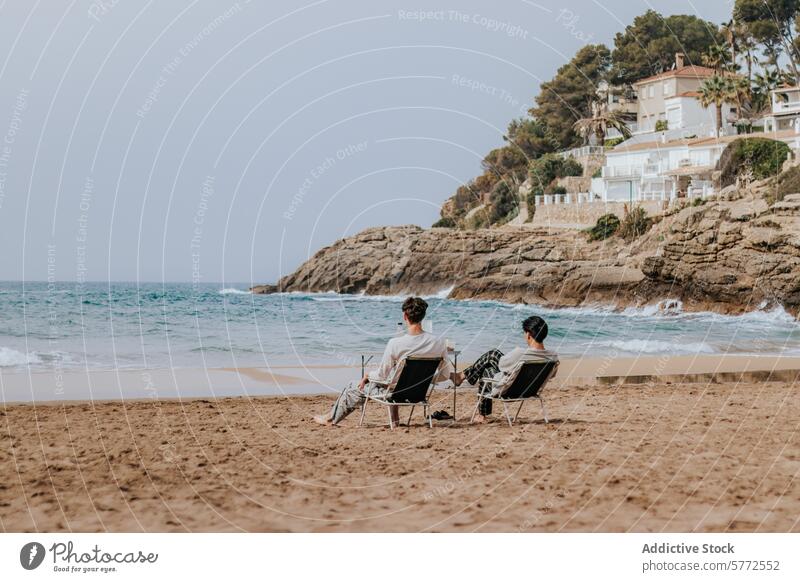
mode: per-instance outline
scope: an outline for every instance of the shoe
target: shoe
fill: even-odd
[[[433,413],[430,417],[434,420],[450,420],[454,418],[450,415],[447,411],[441,410]]]

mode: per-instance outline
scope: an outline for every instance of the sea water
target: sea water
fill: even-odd
[[[403,297],[382,297],[321,293],[249,294],[246,284],[100,283],[84,284],[0,282],[0,367],[3,371],[56,368],[79,369],[258,367],[288,365],[358,365],[361,354],[380,354],[387,340],[397,333]],[[678,301],[667,301],[658,306],[619,310],[602,306],[561,309],[478,300],[458,301],[447,299],[447,289],[429,298],[428,322],[433,332],[454,344],[464,362],[495,346],[505,350],[522,344],[521,320],[535,314],[547,320],[550,332],[546,345],[564,356],[617,357],[670,354],[751,354],[800,355],[800,324],[782,309],[756,311],[740,316],[683,312]]]

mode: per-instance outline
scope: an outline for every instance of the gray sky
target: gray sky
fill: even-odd
[[[690,13],[718,23],[729,18],[732,2],[725,0],[559,0],[368,2],[345,1],[193,2],[9,0],[0,9],[0,225],[5,251],[0,256],[0,279],[106,280],[271,282],[292,269],[320,247],[369,226],[412,223],[427,226],[437,219],[439,205],[462,183],[478,174],[480,159],[497,145],[508,122],[528,110],[539,87],[586,42],[612,44],[614,34],[650,7],[665,14]]]

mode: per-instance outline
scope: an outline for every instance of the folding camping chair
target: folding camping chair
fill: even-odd
[[[502,402],[508,425],[513,426],[525,402],[529,400],[539,400],[544,418],[545,423],[549,423],[545,404],[541,394],[542,390],[550,379],[555,373],[559,362],[555,360],[543,359],[539,361],[527,361],[522,363],[506,378],[499,380],[491,378],[481,378],[480,383],[480,393],[472,417],[473,421],[483,399]],[[509,402],[519,402],[520,405],[512,421],[508,409]]]
[[[431,428],[432,428],[432,419],[428,416],[427,411],[429,405],[428,398],[435,377],[439,367],[442,363],[442,358],[407,357],[400,364],[400,368],[395,374],[395,379],[381,395],[375,395],[365,394],[359,426],[363,424],[367,404],[370,400],[387,407],[390,429],[394,428],[390,406],[411,406],[408,422],[409,427],[415,406],[421,406]]]

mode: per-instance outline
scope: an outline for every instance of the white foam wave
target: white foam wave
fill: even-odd
[[[439,299],[448,299],[449,295],[454,290],[455,285],[451,285],[450,287],[444,288],[440,290],[432,295],[426,296],[427,297]]]
[[[607,346],[623,352],[635,354],[673,354],[677,353],[694,354],[707,354],[716,353],[716,350],[710,345],[704,342],[698,342],[678,343],[656,340],[632,339],[630,340],[619,340],[604,342],[596,342],[593,346]]]
[[[32,351],[27,353],[10,348],[0,346],[0,368],[8,367],[49,365],[55,362],[65,365],[69,365],[75,363],[70,355],[66,353],[57,351],[45,352]]]
[[[629,307],[624,309],[620,312],[622,315],[639,316],[677,315],[683,313],[683,302],[677,299],[665,299],[654,304],[650,304],[638,307]]]
[[[248,291],[242,290],[234,288],[224,288],[219,291],[219,294],[224,295],[247,295],[252,294]]]
[[[0,347],[0,367],[9,367],[42,364],[41,358],[35,352],[27,353],[22,352],[6,347]]]

